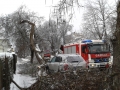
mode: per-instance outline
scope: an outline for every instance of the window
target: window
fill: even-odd
[[[105,44],[93,44],[90,48],[91,53],[97,53],[100,52],[98,53],[103,52],[109,52],[109,48],[106,48]]]
[[[60,57],[56,57],[55,62],[61,62],[62,60],[62,58]]]
[[[80,62],[85,61],[79,56],[68,56],[67,59],[67,61],[71,63],[76,62]]]
[[[86,46],[82,46],[82,53],[85,53],[85,50]]]
[[[51,60],[51,62],[55,62],[56,57],[53,57]]]
[[[76,53],[76,46],[72,46],[72,53]]]

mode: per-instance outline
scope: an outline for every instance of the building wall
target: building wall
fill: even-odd
[[[11,46],[9,43],[9,40],[7,39],[0,39],[0,52],[6,52],[10,50]]]

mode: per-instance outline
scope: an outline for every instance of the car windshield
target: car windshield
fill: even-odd
[[[103,44],[94,44],[89,47],[90,51],[90,53],[100,53],[109,52],[109,47]]]
[[[67,59],[68,62],[72,63],[76,62],[80,62],[84,61],[83,58],[82,58],[79,56],[68,56]]]

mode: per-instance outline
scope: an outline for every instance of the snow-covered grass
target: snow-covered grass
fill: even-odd
[[[32,77],[28,75],[15,74],[17,75],[14,75],[14,81],[21,87],[28,87],[33,84],[36,80],[37,79]],[[10,90],[19,90],[19,88],[17,88],[17,86],[15,84],[11,83],[11,85]]]
[[[18,65],[21,65],[29,62],[29,59],[23,59],[23,57],[20,61],[18,58],[17,65],[15,66],[17,66],[16,70],[16,74],[14,74],[14,79],[13,80],[21,87],[28,87],[33,84],[36,80],[36,77],[31,77],[30,75],[20,74],[19,75],[19,71],[23,68]],[[11,83],[10,88],[10,90],[19,90],[19,88],[17,88],[17,86],[13,83]]]

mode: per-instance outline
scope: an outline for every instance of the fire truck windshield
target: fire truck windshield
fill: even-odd
[[[107,45],[103,44],[94,44],[89,46],[90,53],[105,53],[109,52],[109,47]]]

